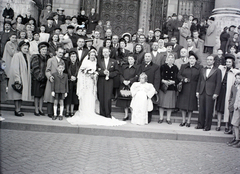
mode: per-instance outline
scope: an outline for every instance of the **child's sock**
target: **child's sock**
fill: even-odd
[[[54,116],[57,116],[57,105],[55,105],[53,106],[54,112]]]
[[[60,106],[60,114],[58,115],[63,116],[63,114],[64,106]]]

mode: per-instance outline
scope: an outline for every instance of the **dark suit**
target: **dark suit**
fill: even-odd
[[[54,29],[56,28],[60,28],[60,26],[64,23],[62,21],[58,19],[56,23],[55,19],[53,23]]]
[[[152,57],[152,61],[153,63],[158,65],[160,68],[161,60],[161,55],[158,51],[155,57],[153,54],[153,52],[151,52]]]
[[[57,93],[61,93],[63,94],[68,93],[68,75],[64,73],[61,75],[57,72],[53,73],[52,76],[54,77],[54,81],[55,82],[51,83],[51,88],[53,92]]]
[[[97,92],[98,97],[100,104],[100,115],[102,115],[106,117],[111,118],[111,105],[112,107],[111,97],[113,90],[113,78],[118,75],[119,71],[118,72],[117,64],[116,60],[110,58],[107,66],[106,68],[104,59],[100,59],[102,60],[98,60],[97,66],[97,70],[99,74],[99,76],[97,86],[98,91]],[[104,79],[106,78],[106,76],[103,71],[107,69],[109,72],[109,78],[108,80]]]
[[[221,70],[215,67],[213,67],[210,72],[207,78],[206,75],[206,68],[202,68],[199,78],[196,92],[199,93],[199,107],[198,126],[200,128],[211,129],[212,120],[213,114],[214,104],[213,95],[215,94],[219,95],[220,90],[221,86],[221,78],[222,80]]]
[[[179,59],[180,57],[180,50],[184,47],[182,46],[177,44],[173,46],[173,50],[172,51],[177,53],[177,57],[175,57],[175,59]]]
[[[46,27],[45,32],[51,34],[52,34],[55,28],[53,25],[50,27],[47,25],[46,25],[45,29]]]
[[[153,85],[156,91],[159,91],[160,83],[160,67],[152,62],[149,63],[151,64],[146,65],[144,61],[143,64],[140,66],[139,75],[143,72],[145,72],[148,78],[148,83],[154,84]],[[150,112],[148,112],[148,123],[150,123],[152,118],[152,111]]]
[[[83,60],[87,55],[89,51],[87,48],[83,48],[82,51],[81,58],[78,52],[78,48],[73,48],[73,50],[77,52],[80,65],[81,66]]]

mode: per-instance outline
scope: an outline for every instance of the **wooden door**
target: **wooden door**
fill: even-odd
[[[120,35],[126,32],[128,32],[132,34],[136,32],[137,32],[138,28],[139,8],[140,3],[139,0],[101,0],[100,3],[100,18],[103,22],[104,25],[107,21],[111,21],[111,25],[113,30],[113,34]]]

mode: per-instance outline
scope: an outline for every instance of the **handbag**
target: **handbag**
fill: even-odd
[[[125,98],[131,98],[131,94],[130,87],[128,86],[123,86],[122,89],[120,89],[119,93],[120,91],[120,97]]]
[[[168,87],[164,82],[163,84],[162,82],[161,86],[160,90],[161,89],[163,93],[166,93],[168,88]]]
[[[23,87],[22,84],[18,83],[20,82],[14,82],[16,83],[12,84],[12,88],[17,92],[21,94],[22,94]]]
[[[181,82],[179,83],[178,83],[177,87],[177,91],[180,93],[182,91],[183,83]]]

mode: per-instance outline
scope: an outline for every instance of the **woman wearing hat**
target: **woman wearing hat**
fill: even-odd
[[[166,119],[167,124],[172,124],[171,119],[171,113],[173,109],[175,109],[177,93],[177,89],[176,87],[179,81],[177,77],[178,71],[179,71],[176,65],[174,65],[175,58],[174,54],[170,53],[166,58],[166,63],[163,64],[160,68],[161,86],[161,90],[159,90],[159,99],[160,97],[159,106],[159,112],[160,118],[158,122],[158,123],[162,123],[163,122],[163,118],[164,110],[167,110],[167,121]]]
[[[43,110],[42,112],[43,103],[43,99],[46,83],[47,79],[45,75],[46,65],[47,65],[47,61],[49,57],[47,54],[48,49],[49,45],[47,42],[42,42],[38,44],[38,48],[39,54],[36,54],[32,56],[31,61],[31,66],[32,84],[32,88],[31,93],[33,97],[34,95],[34,100],[35,110],[34,114],[35,116],[44,115]]]
[[[10,71],[10,67],[12,60],[13,56],[17,51],[18,45],[16,37],[18,37],[15,35],[17,35],[16,33],[12,33],[9,38],[11,40],[7,42],[4,49],[3,58],[1,58],[5,61],[6,65],[5,72],[7,76],[8,77],[9,77]]]
[[[28,53],[29,47],[30,45],[28,41],[21,41],[18,46],[19,53],[14,54],[11,65],[11,69],[9,77],[8,90],[8,99],[10,100],[14,100],[15,108],[15,116],[20,116],[20,117],[24,116],[24,114],[20,112],[22,101],[27,101],[31,99],[31,84],[30,63],[30,56]],[[21,88],[12,88],[15,86],[22,86],[22,87],[22,91],[16,89],[21,89]]]
[[[199,77],[202,66],[197,63],[198,57],[193,51],[189,51],[189,56],[188,60],[190,61],[186,64],[182,65],[178,74],[178,78],[182,83],[182,89],[178,96],[177,101],[177,106],[182,112],[182,123],[178,126],[183,126],[190,127],[191,121],[192,112],[198,110],[198,104],[196,94],[196,90]],[[186,120],[186,116],[188,116],[187,122]]]
[[[133,48],[134,46],[132,42],[131,41],[131,34],[129,33],[124,33],[122,36],[122,38],[126,40],[126,44],[127,43],[125,48],[131,52],[133,52]]]
[[[226,134],[229,130],[229,124],[228,126],[229,118],[229,110],[228,110],[231,88],[235,81],[235,74],[240,71],[236,69],[235,68],[235,56],[234,56],[230,54],[226,54],[225,56],[226,62],[226,66],[220,65],[219,64],[219,69],[220,69],[222,74],[222,78],[221,87],[219,95],[217,99],[216,105],[216,109],[218,117],[218,123],[216,129],[216,131],[220,131],[222,115],[224,114],[224,122],[226,123],[225,128],[225,130]]]

